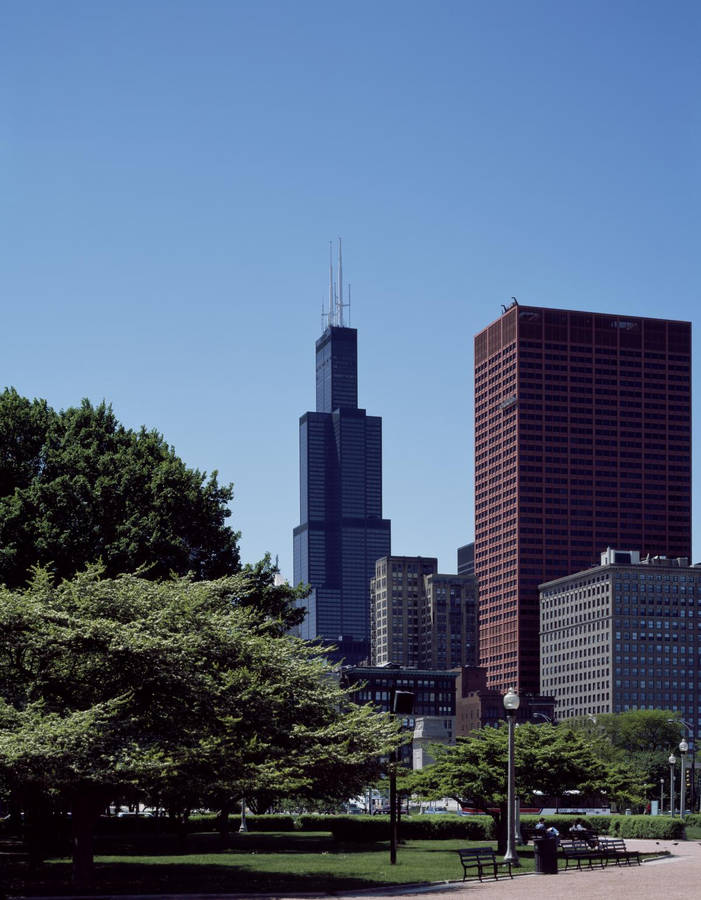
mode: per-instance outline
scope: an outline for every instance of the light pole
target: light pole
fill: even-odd
[[[680,817],[684,819],[685,813],[686,788],[685,779],[685,766],[686,756],[688,749],[688,743],[684,739],[679,743],[679,748],[681,756],[680,763]]]
[[[672,753],[668,760],[670,767],[670,815],[674,817],[674,801],[675,797],[674,782],[674,767],[676,763],[676,757]]]
[[[507,715],[508,731],[508,758],[507,781],[507,846],[504,861],[509,862],[514,866],[521,866],[515,847],[514,808],[515,786],[514,759],[514,732],[516,712],[520,704],[520,698],[513,688],[509,688],[503,699],[504,707]]]
[[[659,814],[663,816],[664,804],[664,778],[660,778],[660,807]]]
[[[691,744],[691,811],[696,812],[697,803],[695,777],[695,757],[696,741],[693,726],[682,719],[667,719],[668,723],[675,724],[681,724],[687,730]]]
[[[398,812],[396,782],[397,768],[400,762],[400,751],[396,747],[392,752],[390,762],[390,864],[396,864],[397,858],[398,830]],[[391,711],[396,717],[411,716],[413,710],[414,696],[413,692],[394,689],[392,694]]]

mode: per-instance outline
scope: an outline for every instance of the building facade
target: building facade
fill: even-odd
[[[463,667],[456,678],[456,720],[455,733],[456,737],[467,736],[473,731],[485,727],[496,727],[504,723],[506,716],[502,692],[487,688],[487,672],[483,667]],[[539,724],[546,722],[555,723],[554,697],[525,694],[520,696],[520,703],[516,715],[516,722]]]
[[[336,297],[331,277],[331,299],[327,326],[316,344],[316,410],[305,413],[300,420],[300,523],[294,530],[294,582],[311,585],[311,595],[303,601],[307,614],[299,632],[303,638],[336,645],[334,658],[355,664],[369,658],[370,620],[369,583],[375,572],[375,561],[391,552],[391,523],[382,517],[382,420],[357,407],[357,330],[344,326],[342,293]]]
[[[636,709],[668,709],[679,713],[686,722],[694,724],[697,735],[701,727],[701,704],[699,666],[701,643],[701,566],[689,566],[687,558],[643,557],[636,551],[609,550],[601,554],[601,565],[540,585],[541,681],[544,691],[554,696],[557,718],[619,712]]]
[[[634,546],[646,553],[688,558],[691,546],[691,326],[684,322],[527,307],[515,303],[475,338],[475,566],[480,589],[480,664],[488,669],[488,687],[504,691],[511,686],[537,695],[539,689],[539,584],[591,566],[608,546]]]
[[[420,664],[420,645],[425,619],[425,592],[424,577],[437,573],[438,562],[436,558],[397,556],[386,556],[376,560],[374,577],[370,580],[370,665],[377,666],[391,664],[417,669]]]
[[[438,573],[437,558],[388,556],[377,560],[374,576],[370,583],[371,652],[370,659],[372,665],[391,664],[429,669],[450,669],[465,665],[475,665],[477,658],[477,582],[473,576]]]
[[[461,575],[470,575],[474,574],[474,541],[458,548],[457,551],[457,573]]]

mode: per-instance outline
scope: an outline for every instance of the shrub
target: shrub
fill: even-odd
[[[625,838],[685,839],[684,822],[678,818],[645,815],[625,816],[612,816],[612,829],[611,834]]]
[[[494,836],[494,824],[492,818],[487,816],[465,817],[457,816],[403,816],[400,825],[400,834],[403,839],[442,839],[491,840]],[[359,843],[371,843],[389,840],[389,816],[337,816],[331,826],[334,840]]]
[[[633,816],[619,815],[585,816],[580,817],[587,828],[591,828],[597,834],[626,838],[684,839],[684,824],[680,819],[663,816],[637,815]],[[562,836],[566,836],[574,821],[573,816],[545,816],[547,826],[554,825]],[[523,816],[520,821],[525,826],[531,834],[538,820],[538,816]]]

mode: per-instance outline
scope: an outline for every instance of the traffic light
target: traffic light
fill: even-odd
[[[687,788],[691,787],[692,781],[692,772],[691,768],[685,768],[685,784]]]

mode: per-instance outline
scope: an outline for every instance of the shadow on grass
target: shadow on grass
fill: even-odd
[[[266,893],[333,892],[381,887],[417,882],[434,882],[459,879],[461,872],[455,849],[466,844],[462,841],[411,841],[399,848],[398,865],[389,865],[389,843],[357,844],[336,844],[328,833],[251,833],[232,836],[231,847],[220,848],[215,834],[188,835],[186,847],[181,853],[174,852],[174,838],[143,841],[141,836],[132,836],[125,852],[123,838],[97,841],[95,894],[224,893]],[[31,877],[24,866],[21,872],[16,867],[8,889],[9,894],[75,896],[70,887],[70,862],[63,857],[45,862]]]
[[[166,865],[149,865],[122,862],[97,864],[95,892],[107,894],[217,893],[316,892],[330,892],[393,884],[373,879],[340,875],[330,870],[313,874],[298,874],[284,870],[254,871],[245,866],[223,866],[180,863],[170,863]],[[42,866],[41,872],[29,882],[14,886],[20,888],[24,896],[38,896],[50,894],[54,896],[76,895],[70,887],[70,865],[65,862]]]

